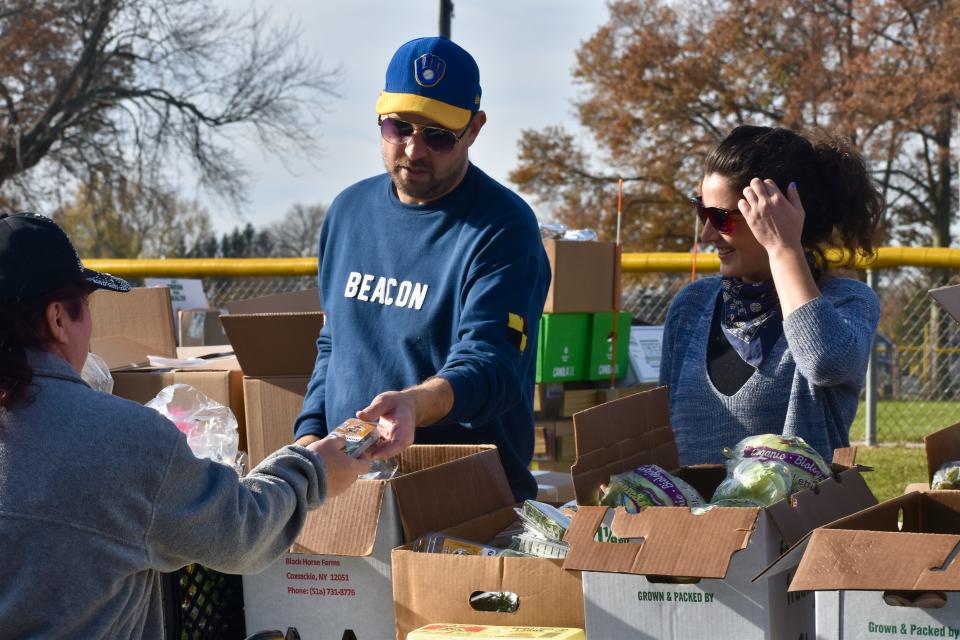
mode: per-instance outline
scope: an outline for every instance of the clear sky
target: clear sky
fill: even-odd
[[[339,191],[356,181],[383,171],[374,105],[383,84],[385,68],[394,50],[409,39],[438,34],[439,0],[410,0],[401,3],[369,0],[253,0],[256,8],[269,8],[273,21],[290,22],[301,30],[301,47],[319,56],[327,68],[339,66],[342,70],[336,96],[325,102],[320,135],[322,150],[311,162],[295,156],[284,162],[260,152],[252,143],[238,143],[238,150],[253,173],[249,207],[243,218],[259,226],[279,218],[293,203],[329,203]],[[516,166],[517,144],[522,130],[563,123],[571,131],[578,130],[572,102],[578,91],[571,78],[575,51],[607,18],[606,4],[599,0],[454,0],[452,39],[473,54],[480,68],[483,107],[489,119],[471,152],[472,161],[496,179],[508,185],[507,174]],[[218,230],[231,228],[243,219],[225,209],[222,203],[205,200]],[[226,6],[241,6],[237,0],[218,0]]]

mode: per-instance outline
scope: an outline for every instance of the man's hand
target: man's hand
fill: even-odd
[[[315,441],[306,445],[306,448],[320,455],[324,460],[327,470],[327,498],[332,498],[344,492],[356,481],[358,476],[369,472],[369,461],[363,458],[355,459],[342,452],[347,441],[339,435],[330,435],[322,439],[317,439],[314,435]]]
[[[367,407],[356,413],[356,417],[362,420],[378,423],[381,439],[367,452],[372,458],[389,458],[413,444],[415,430],[418,425],[416,403],[411,393],[392,391],[378,394]]]
[[[356,417],[362,420],[379,423],[382,439],[367,452],[372,458],[390,458],[414,443],[415,428],[434,424],[446,416],[453,407],[454,400],[453,389],[448,381],[440,377],[432,377],[420,384],[401,391],[390,391],[378,394],[367,407],[356,413]]]

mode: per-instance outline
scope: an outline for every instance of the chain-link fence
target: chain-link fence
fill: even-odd
[[[938,269],[901,267],[877,270],[873,285],[881,301],[881,319],[875,346],[877,414],[877,440],[880,444],[919,443],[926,434],[960,421],[960,403],[954,402],[960,395],[960,326],[929,297],[927,291],[932,288],[960,282],[960,276]],[[622,309],[632,312],[635,323],[653,325],[663,324],[671,299],[691,280],[688,273],[624,273]],[[226,276],[203,279],[206,292],[212,306],[220,307],[229,301],[309,288],[317,285],[314,277],[231,278]],[[865,440],[865,412],[862,405],[851,429],[851,441],[857,442]],[[853,277],[863,277],[863,272],[858,272]]]

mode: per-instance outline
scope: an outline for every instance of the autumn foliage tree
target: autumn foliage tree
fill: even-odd
[[[957,174],[954,153],[960,103],[960,3],[928,0],[694,0],[680,3],[663,0],[622,0],[609,2],[609,20],[579,48],[573,77],[583,90],[576,109],[586,137],[580,138],[559,125],[523,132],[518,165],[510,179],[550,210],[555,218],[572,226],[597,228],[609,238],[613,232],[617,177],[625,179],[624,234],[626,250],[688,250],[692,243],[693,217],[684,199],[695,191],[706,153],[734,126],[745,123],[787,126],[800,129],[819,127],[847,135],[864,154],[887,200],[886,240],[948,246],[955,217]]]
[[[268,29],[263,15],[252,10],[242,13],[221,9],[211,0],[6,0],[0,4],[0,193],[8,203],[26,203],[76,187],[98,174],[101,186],[115,177],[155,186],[187,172],[181,162],[199,177],[201,185],[235,203],[243,200],[247,171],[232,150],[237,135],[253,137],[260,148],[273,152],[313,151],[317,103],[330,96],[333,75],[297,50],[297,39],[290,29]]]

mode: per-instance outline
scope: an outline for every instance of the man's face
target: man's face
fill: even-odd
[[[482,111],[477,113],[465,131],[454,131],[461,138],[451,151],[443,153],[431,151],[424,142],[421,127],[427,126],[440,127],[438,123],[413,113],[400,113],[384,114],[383,118],[396,118],[417,126],[413,134],[406,143],[394,144],[382,139],[381,144],[385,168],[391,177],[399,199],[405,204],[424,204],[442,197],[454,189],[465,176],[468,166],[468,149],[472,145],[485,121],[485,115]]]

